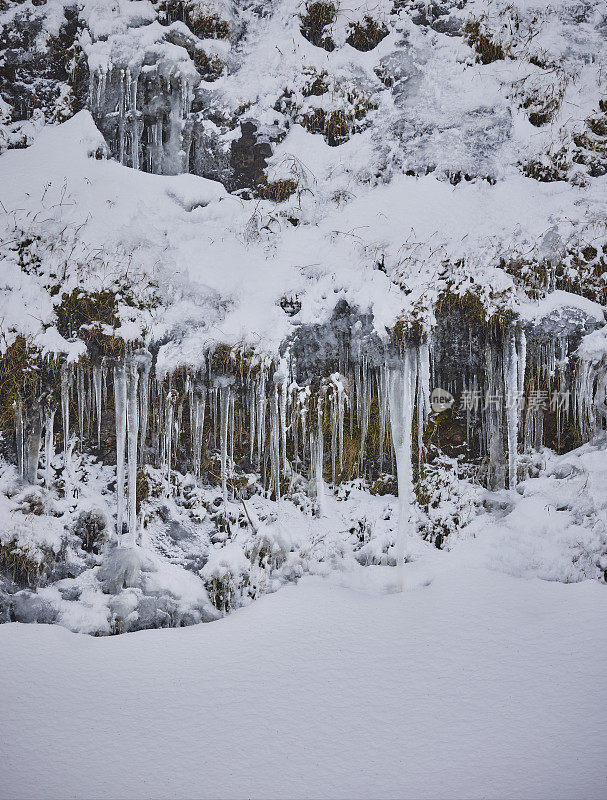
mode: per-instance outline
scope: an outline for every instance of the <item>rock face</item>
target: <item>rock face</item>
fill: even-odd
[[[603,305],[607,300],[607,236],[604,189],[607,166],[607,99],[601,82],[607,51],[601,2],[531,9],[492,0],[437,4],[388,2],[353,9],[330,3],[271,2],[232,4],[230,0],[105,3],[23,4],[0,0],[0,178],[7,188],[0,251],[4,271],[0,403],[6,478],[2,498],[8,512],[54,520],[49,536],[41,523],[32,534],[11,527],[1,540],[2,618],[59,622],[77,628],[75,605],[90,604],[90,632],[106,633],[208,620],[314,567],[349,555],[361,564],[399,564],[416,535],[442,548],[483,507],[495,516],[512,513],[519,482],[537,474],[542,447],[565,453],[600,434],[607,418]],[[285,540],[284,499],[302,516],[327,517],[327,503],[350,503],[363,491],[344,540],[292,540]],[[384,507],[370,524],[363,510],[399,486],[398,514]],[[602,577],[603,538],[598,538],[582,576]],[[452,408],[432,410],[429,393],[438,386],[455,396]],[[35,504],[22,492],[42,484]],[[483,506],[478,491],[499,493]],[[574,98],[581,118],[573,120],[568,110]]]
[[[290,1],[233,7],[229,0],[127,3],[117,16],[109,3],[66,8],[57,3],[26,6],[7,0],[1,16],[3,63],[1,90],[6,121],[21,122],[41,111],[48,121],[61,121],[88,104],[116,159],[137,169],[163,174],[193,173],[221,180],[229,187],[253,189],[268,178],[264,173],[272,148],[297,123],[337,147],[368,127],[376,132],[377,154],[372,167],[380,179],[388,179],[393,169],[419,174],[436,171],[454,182],[479,178],[502,179],[506,162],[541,181],[560,180],[585,181],[604,174],[607,167],[605,105],[598,79],[605,46],[600,2],[585,4],[583,14],[567,5],[555,9],[539,4],[534,12],[490,0],[434,6],[381,2],[375,10],[342,8],[332,3],[315,3],[302,7]],[[584,121],[571,121],[565,111],[570,94],[581,92]],[[9,127],[8,146],[21,141]],[[537,130],[533,137],[524,127],[528,123]],[[559,127],[558,140],[549,132]]]

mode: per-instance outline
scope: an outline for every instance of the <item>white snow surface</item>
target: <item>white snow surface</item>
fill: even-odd
[[[603,798],[605,786],[605,680],[607,594],[603,586],[591,581],[569,585],[517,578],[479,568],[445,567],[450,554],[436,552],[436,563],[419,570],[410,565],[410,580],[403,593],[391,593],[392,569],[367,567],[364,584],[339,586],[335,580],[309,577],[214,624],[97,639],[73,634],[58,626],[7,624],[0,627],[3,710],[0,797],[4,800],[47,798],[349,798]]]
[[[325,321],[341,298],[364,311],[371,310],[376,331],[383,338],[399,317],[421,302],[428,310],[440,289],[444,258],[466,261],[457,277],[462,295],[473,283],[484,288],[487,307],[493,297],[517,307],[513,279],[496,266],[502,253],[541,245],[556,223],[563,241],[596,214],[607,216],[607,193],[596,193],[591,200],[585,190],[562,182],[545,184],[515,174],[493,186],[482,181],[454,186],[433,177],[395,176],[390,184],[371,188],[358,185],[349,203],[344,207],[301,198],[306,223],[295,227],[268,201],[246,201],[228,194],[219,183],[192,175],[160,176],[141,172],[90,155],[104,150],[104,143],[88,112],[83,111],[61,126],[47,126],[29,149],[8,151],[0,157],[0,193],[6,230],[15,224],[47,241],[60,240],[43,255],[44,270],[58,269],[68,250],[74,265],[63,284],[66,291],[77,284],[107,289],[118,276],[128,275],[138,285],[152,280],[159,284],[162,307],[124,317],[117,333],[127,339],[140,338],[144,329],[148,341],[169,337],[172,343],[161,350],[158,371],[185,364],[200,365],[204,352],[216,343],[241,344],[274,355],[295,325]],[[53,321],[53,302],[33,275],[24,275],[8,258],[1,263],[6,279],[0,298],[4,329],[31,334],[43,350],[67,351],[69,346],[48,327]],[[360,157],[354,138],[340,148],[331,148],[296,125],[280,148],[299,137],[347,163]],[[278,302],[284,296],[299,296],[303,308],[293,319],[286,316]],[[390,276],[376,266],[382,252],[390,265]],[[283,212],[302,216],[302,211],[288,207]]]

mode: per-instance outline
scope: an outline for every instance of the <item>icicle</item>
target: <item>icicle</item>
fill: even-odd
[[[69,395],[71,374],[69,365],[63,362],[61,370],[61,405],[62,415],[63,437],[63,445],[64,457],[67,453],[67,449],[69,440]]]
[[[210,394],[211,408],[213,424],[213,447],[217,448],[219,439],[218,434],[219,423],[218,406],[219,408],[218,397],[219,389],[214,385]]]
[[[47,406],[45,413],[45,462],[44,481],[46,489],[50,489],[52,481],[52,462],[54,455],[54,440],[53,436],[54,430],[54,425],[55,409]]]
[[[524,398],[525,380],[527,365],[527,342],[524,330],[519,329],[516,334],[516,349],[518,362],[517,365],[517,392],[519,400],[518,409],[518,425],[520,431],[524,420]]]
[[[412,437],[418,353],[414,348],[409,348],[404,351],[401,363],[389,369],[388,378],[389,408],[390,425],[396,461],[399,503],[399,513],[396,549],[396,564],[399,569],[399,581],[402,587],[402,568],[404,564],[406,541],[413,531],[413,477],[412,454]]]
[[[527,353],[527,345],[525,331],[521,329],[516,332],[516,349],[518,361],[517,370],[517,388],[518,396],[522,398],[524,391],[524,385],[526,369]]]
[[[25,457],[25,477],[28,482],[32,484],[37,484],[37,473],[40,451],[42,432],[41,410],[37,403],[33,411],[28,433],[26,438]]]
[[[139,391],[140,403],[139,449],[140,457],[142,462],[148,428],[149,406],[150,382],[151,356],[146,354],[140,376],[140,387]]]
[[[488,476],[488,487],[493,490],[504,488],[505,480],[502,435],[503,370],[500,366],[498,354],[494,352],[490,344],[486,345],[486,365],[487,387],[485,406],[485,433],[486,445],[489,457]]]
[[[419,346],[418,355],[418,392],[417,399],[422,411],[422,416],[423,424],[425,425],[430,412],[430,349],[428,343],[424,343]]]
[[[556,404],[557,430],[557,447],[560,451],[564,420],[568,418],[569,410],[569,395],[570,395],[567,377],[567,373],[569,362],[568,351],[569,353],[569,342],[567,337],[563,336],[559,338],[559,348],[557,365],[558,371],[558,377],[556,391],[558,395]]]
[[[85,397],[84,371],[82,365],[78,364],[76,369],[77,375],[77,394],[78,416],[79,446],[80,450],[82,450],[84,438]]]
[[[250,461],[252,465],[253,463],[255,446],[255,441],[256,421],[255,417],[256,399],[256,380],[253,380],[249,385],[248,392],[249,390],[249,410],[250,454]]]
[[[257,424],[257,461],[258,467],[261,465],[263,452],[265,447],[266,408],[266,372],[264,367],[262,367],[259,379],[257,385],[257,410],[256,414]]]
[[[343,440],[345,405],[345,392],[342,377],[339,373],[334,373],[330,376],[331,386],[331,393],[329,398],[331,441],[332,484],[335,484],[337,476],[337,466],[338,464],[340,473],[343,468]]]
[[[127,376],[124,362],[121,362],[114,367],[114,394],[117,464],[116,468],[117,520],[117,532],[120,542],[122,538],[125,506],[125,448],[127,417]]]
[[[310,429],[311,482],[318,507],[318,516],[322,517],[325,512],[325,505],[324,498],[325,494],[323,473],[324,457],[323,418],[322,398],[319,397],[317,407],[317,422],[316,431]]]
[[[103,359],[101,368],[102,372],[102,406],[107,406],[108,392],[107,377],[108,367]]]
[[[132,154],[132,168],[139,169],[140,162],[139,155],[140,134],[139,129],[137,107],[137,92],[139,75],[137,74],[132,78],[130,99],[131,111],[131,118]]]
[[[344,435],[344,422],[346,398],[346,394],[343,383],[340,383],[338,398],[338,454],[340,475],[343,470]]]
[[[589,438],[600,430],[607,422],[607,379],[606,366],[604,360],[596,364],[582,358],[578,363],[576,371],[575,394],[574,392],[575,404],[574,409],[576,422],[585,439]]]
[[[270,489],[274,492],[276,501],[280,499],[280,423],[279,400],[279,390],[278,383],[275,381],[272,397],[272,403],[270,409]]]
[[[593,405],[595,412],[595,425],[594,434],[607,428],[607,371],[605,363],[596,372],[596,386],[593,398]]]
[[[357,424],[361,426],[362,414],[362,366],[360,361],[356,363],[354,373],[355,402],[356,420]]]
[[[226,527],[229,527],[228,506],[228,493],[227,489],[228,467],[227,461],[228,441],[229,414],[230,398],[230,385],[224,382],[220,387],[219,391],[220,397],[220,451],[221,477],[224,513]]]
[[[338,437],[337,404],[336,390],[335,387],[330,397],[330,418],[331,440],[331,456],[332,478],[332,485],[335,486],[336,480],[337,441]]]
[[[206,401],[206,393],[202,392],[196,392],[194,400],[194,414],[193,427],[194,431],[193,438],[194,439],[193,446],[194,451],[193,456],[194,473],[197,478],[200,478],[201,472],[201,457],[202,453],[204,424]]]
[[[419,346],[418,353],[418,377],[417,400],[417,422],[418,444],[418,466],[421,470],[422,453],[423,449],[423,435],[424,431],[430,411],[430,360],[429,347],[427,343],[424,343]]]
[[[178,452],[180,436],[182,427],[183,405],[183,400],[180,400],[176,406],[176,412],[174,416],[173,446],[173,450],[176,454]]]
[[[173,450],[174,416],[174,405],[176,401],[176,393],[170,388],[166,396],[165,409],[164,446],[164,467],[166,470],[166,477],[165,492],[168,496],[171,490],[172,448]]]
[[[150,377],[150,391],[152,407],[152,412],[149,418],[151,421],[151,431],[150,442],[153,449],[153,462],[158,465],[162,465],[163,436],[162,423],[163,419],[162,394],[160,386],[155,376]]]
[[[25,476],[24,440],[23,407],[21,396],[18,392],[15,403],[15,430],[16,440],[17,460],[19,476],[23,480]]]
[[[380,460],[380,470],[383,471],[383,463],[387,424],[388,414],[388,378],[387,367],[384,363],[380,368],[378,376],[378,395],[379,417],[379,438]]]
[[[75,497],[77,496],[77,476],[74,465],[73,458],[73,451],[76,443],[75,438],[68,443],[67,451],[64,455],[64,468],[63,472],[64,492],[66,498]]]
[[[368,430],[370,417],[371,403],[371,383],[369,379],[369,371],[366,358],[363,356],[361,367],[361,374],[360,389],[361,393],[360,416],[361,435],[360,462],[361,472],[364,468],[364,459],[366,447],[366,441]]]
[[[119,98],[118,119],[119,147],[119,161],[121,164],[125,164],[125,85],[126,79],[125,70],[121,70],[119,78],[120,86]]]
[[[290,411],[290,429],[293,446],[293,466],[295,471],[299,468],[299,420],[300,412],[297,403],[297,385],[293,382],[289,387],[289,398],[288,403]]]
[[[300,414],[302,437],[302,463],[305,463],[307,435],[310,389],[308,385],[305,389],[299,392],[298,401],[298,405],[300,409]]]
[[[284,475],[288,471],[287,456],[287,403],[288,397],[286,373],[280,385],[279,409],[280,415],[280,458]]]
[[[231,466],[234,462],[234,443],[235,421],[235,400],[234,393],[230,393],[229,416],[229,462]],[[232,500],[233,498],[233,491],[232,493]]]
[[[137,543],[137,524],[136,501],[138,436],[139,432],[139,409],[138,386],[139,375],[136,362],[132,358],[126,366],[127,415],[128,437],[127,441],[128,459],[128,534],[122,536],[121,546],[126,547],[134,547]]]
[[[508,485],[511,490],[516,487],[517,477],[517,450],[519,417],[518,398],[518,388],[519,384],[518,373],[518,364],[515,334],[511,330],[504,343],[503,366],[506,409],[508,453]]]

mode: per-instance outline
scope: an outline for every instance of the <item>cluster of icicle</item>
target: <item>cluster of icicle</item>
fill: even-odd
[[[600,358],[582,358],[577,369],[575,392],[575,412],[577,424],[584,438],[589,438],[595,431],[607,429],[607,355]]]
[[[298,475],[307,474],[309,490],[322,516],[326,478],[337,483],[344,464],[344,426],[356,427],[360,439],[359,474],[365,474],[366,443],[373,403],[378,411],[379,441],[375,458],[381,470],[397,471],[399,498],[399,558],[403,555],[406,538],[415,526],[413,480],[413,436],[417,433],[417,451],[421,460],[423,448],[422,438],[430,412],[431,380],[440,380],[440,372],[433,363],[428,343],[404,348],[400,357],[380,366],[369,364],[364,357],[315,384],[299,385],[294,379],[294,364],[285,357],[279,364],[266,360],[238,368],[234,361],[215,368],[212,353],[198,371],[176,376],[157,376],[152,368],[152,356],[145,350],[129,353],[122,359],[62,366],[60,407],[66,491],[70,480],[70,459],[74,447],[102,443],[102,416],[112,390],[115,422],[117,477],[117,530],[122,546],[133,547],[140,539],[135,502],[138,463],[160,468],[167,493],[171,491],[173,470],[190,471],[197,480],[221,485],[225,508],[235,492],[235,464],[239,459],[258,474],[271,495],[278,501]],[[556,340],[529,351],[526,338],[521,330],[510,331],[499,348],[487,346],[483,387],[491,396],[520,397],[527,383],[568,392],[567,343]],[[510,402],[490,403],[478,413],[483,451],[489,464],[488,484],[493,488],[517,486],[518,450],[541,447],[542,410]],[[18,397],[15,404],[16,436],[19,471],[24,480],[36,483],[41,446],[44,439],[44,483],[51,487],[56,409],[47,401],[31,412]],[[601,409],[607,409],[605,369],[600,378],[582,361],[577,372],[575,409],[587,428],[600,422]],[[219,453],[219,475],[204,467],[204,453]],[[77,420],[69,419],[72,397],[77,408]],[[468,426],[473,427],[475,412],[468,410]]]
[[[192,88],[188,78],[177,73],[165,77],[158,73],[158,64],[154,70],[123,68],[116,66],[90,73],[89,106],[93,115],[109,141],[112,152],[120,163],[155,174],[180,174],[187,171],[187,154],[189,143],[187,122],[192,100]],[[158,101],[158,96],[162,96],[163,102]]]
[[[402,499],[402,530],[410,520],[406,508],[412,497],[411,439],[413,427],[413,408],[417,406],[420,436],[429,411],[430,376],[428,346],[406,350],[398,366],[375,368],[362,359],[347,377],[337,372],[322,381],[317,392],[292,380],[285,360],[278,366],[267,361],[245,372],[212,374],[211,361],[195,374],[187,375],[178,393],[172,376],[163,379],[151,371],[151,354],[139,350],[118,361],[62,366],[60,407],[66,483],[73,448],[88,443],[102,444],[102,416],[112,389],[116,440],[117,510],[116,525],[122,547],[133,547],[139,540],[136,507],[137,464],[148,463],[161,469],[169,493],[171,477],[185,450],[189,455],[187,466],[197,478],[221,483],[225,506],[234,490],[235,439],[247,431],[249,464],[258,471],[271,494],[278,500],[299,471],[308,473],[310,490],[322,516],[327,460],[330,464],[331,481],[335,484],[343,467],[346,408],[351,432],[355,424],[360,432],[360,466],[362,471],[373,399],[378,401],[381,461],[395,459]],[[52,484],[51,464],[54,457],[55,409],[48,405],[35,414],[36,424],[25,425],[22,404],[17,398],[15,412],[18,459],[21,477],[35,484],[44,429],[44,482],[49,489]],[[219,452],[220,474],[203,476],[203,455],[206,449]],[[72,396],[78,409],[76,421],[69,418]],[[325,438],[329,449],[325,459]]]

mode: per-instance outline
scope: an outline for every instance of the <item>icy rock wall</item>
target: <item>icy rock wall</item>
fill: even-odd
[[[196,482],[221,486],[225,525],[229,527],[227,505],[243,500],[248,475],[257,475],[269,498],[277,500],[305,484],[320,516],[327,487],[360,477],[370,486],[387,475],[397,475],[399,500],[398,558],[401,562],[416,521],[415,491],[427,460],[440,452],[463,459],[476,470],[477,479],[491,488],[515,488],[525,466],[521,455],[548,445],[566,451],[604,427],[605,385],[603,364],[574,358],[581,331],[575,326],[555,338],[519,321],[479,325],[470,339],[470,326],[453,327],[453,316],[439,319],[435,329],[420,336],[418,330],[400,343],[380,341],[357,311],[340,305],[327,326],[300,327],[277,361],[235,348],[219,347],[209,352],[198,369],[180,369],[170,374],[158,374],[150,351],[126,347],[122,354],[59,364],[26,396],[18,390],[14,399],[15,438],[18,469],[23,481],[52,487],[55,477],[48,465],[62,445],[65,485],[69,484],[70,464],[76,449],[97,453],[107,463],[115,452],[117,513],[115,530],[122,548],[134,548],[141,539],[140,501],[146,466],[160,470],[163,494],[171,497],[179,474],[190,473]],[[452,372],[439,357],[447,335],[467,346],[469,353]],[[456,396],[454,407],[437,412],[430,405],[431,389],[439,385]],[[521,397],[536,392],[544,402],[523,406]],[[554,391],[568,402],[551,404]],[[464,392],[479,402],[464,402]],[[326,341],[335,343],[333,351],[325,348]]]

